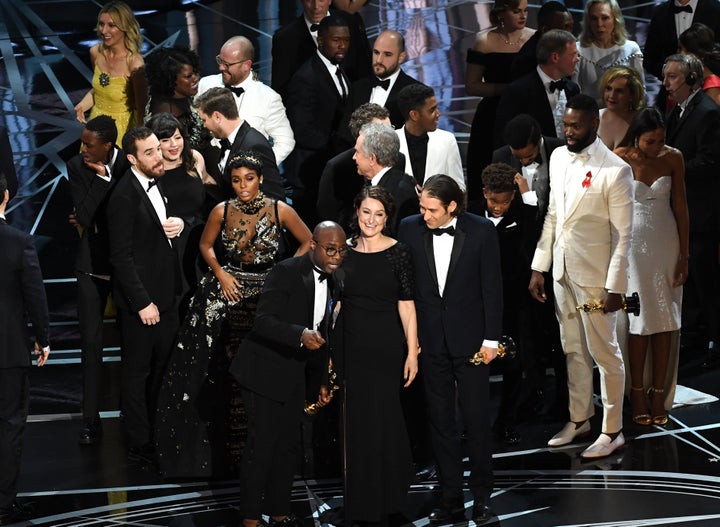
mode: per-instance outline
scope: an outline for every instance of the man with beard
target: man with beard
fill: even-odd
[[[596,100],[582,93],[568,100],[563,120],[567,146],[555,149],[550,160],[550,196],[548,210],[531,266],[533,271],[529,286],[532,296],[541,303],[546,301],[543,272],[548,272],[552,263],[556,308],[568,373],[570,422],[547,443],[552,447],[562,446],[590,433],[589,419],[594,414],[593,393],[593,361],[599,368],[603,409],[602,432],[596,441],[580,454],[587,459],[605,457],[625,445],[622,430],[622,413],[625,376],[623,360],[618,344],[616,326],[617,312],[622,306],[628,278],[628,253],[631,240],[634,190],[632,173],[629,166],[606,147],[597,136],[599,112]],[[603,312],[578,312],[575,306],[599,299],[603,305]]]
[[[281,97],[272,88],[253,78],[252,69],[255,51],[251,41],[243,36],[233,36],[224,43],[216,60],[220,73],[203,77],[199,82],[197,98],[212,87],[226,87],[232,91],[240,117],[261,133],[268,139],[272,138],[272,148],[277,164],[281,164],[294,148],[295,141]]]
[[[121,406],[125,436],[129,458],[154,463],[152,432],[159,387],[178,327],[177,298],[181,290],[173,239],[181,235],[184,225],[180,218],[166,216],[166,202],[155,180],[165,174],[159,141],[149,128],[137,127],[127,131],[123,139],[123,148],[132,167],[117,184],[110,197],[107,208],[107,216],[110,244],[110,259],[114,273],[114,298],[117,305],[122,343],[122,365]]]

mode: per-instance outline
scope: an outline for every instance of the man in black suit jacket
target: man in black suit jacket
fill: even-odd
[[[13,153],[10,144],[7,130],[4,126],[0,125],[0,173],[4,173],[7,183],[7,187],[9,192],[10,200],[14,197],[18,189],[18,181],[13,159]]]
[[[38,367],[44,365],[50,352],[49,337],[49,317],[43,280],[32,236],[9,226],[6,221],[5,210],[10,197],[7,180],[0,171],[0,275],[0,367],[0,526],[30,518],[31,511],[16,501],[16,484],[20,468],[22,441],[29,403],[29,378],[28,369],[31,363],[29,350],[33,348],[30,341],[26,316],[30,320],[35,338],[34,352],[37,356]]]
[[[488,363],[496,356],[502,325],[502,283],[497,236],[493,225],[489,220],[464,212],[465,195],[456,182],[448,176],[437,174],[426,181],[420,197],[421,215],[405,218],[400,225],[398,239],[410,247],[414,259],[419,341],[423,351],[420,357],[424,377],[431,427],[431,436],[439,471],[443,502],[428,516],[431,523],[448,523],[459,518],[464,510],[462,490],[463,480],[463,452],[456,419],[456,403],[459,398],[470,461],[469,487],[474,499],[472,518],[477,524],[487,521],[493,514],[488,505],[493,485],[491,447],[488,409],[489,387]],[[469,362],[475,354],[482,354],[482,365],[474,365]]]
[[[719,355],[713,348],[718,345],[718,318],[720,311],[718,304],[718,267],[717,250],[720,237],[720,219],[715,198],[720,187],[716,177],[720,169],[720,107],[702,91],[703,77],[703,64],[692,55],[675,54],[668,57],[663,68],[664,79],[663,84],[668,94],[677,104],[667,119],[666,143],[682,151],[685,162],[685,181],[690,222],[689,254],[690,258],[688,278],[684,288],[683,315],[683,325],[688,328],[695,323],[698,315],[704,323],[707,340],[711,349],[705,365],[713,367]]]
[[[76,221],[82,233],[75,264],[78,289],[78,317],[80,330],[83,378],[83,425],[79,434],[79,443],[86,445],[97,443],[101,435],[101,423],[99,415],[102,392],[103,350],[103,317],[107,301],[111,291],[111,267],[109,259],[109,240],[106,211],[109,194],[130,166],[124,153],[116,147],[117,129],[113,119],[105,115],[100,115],[87,122],[81,136],[81,152],[66,163]]]
[[[663,77],[662,69],[666,58],[678,51],[678,39],[683,30],[688,28],[694,23],[699,22],[705,24],[714,31],[716,41],[720,42],[720,3],[716,0],[697,0],[694,11],[689,0],[668,0],[654,7],[648,30],[646,42],[643,51],[643,64],[645,69],[661,81]],[[667,93],[662,86],[655,103],[661,110],[665,110]]]
[[[113,269],[113,296],[117,306],[122,340],[122,372],[121,405],[129,457],[144,461],[153,461],[152,432],[158,392],[178,327],[177,299],[181,283],[176,252],[173,246],[173,239],[181,235],[184,226],[181,219],[166,216],[165,201],[155,179],[163,176],[164,170],[159,140],[147,127],[136,127],[126,132],[122,143],[131,168],[115,186],[107,204],[107,219],[110,241],[110,259]]]
[[[269,273],[256,310],[253,328],[243,341],[229,369],[243,389],[243,398],[248,421],[248,435],[241,465],[240,500],[239,511],[245,527],[257,527],[263,513],[271,515],[270,525],[300,527],[303,523],[291,514],[291,494],[295,464],[295,450],[305,397],[305,371],[307,362],[323,364],[327,373],[326,335],[326,313],[332,312],[332,291],[330,275],[341,265],[347,247],[345,234],[340,226],[332,222],[322,222],[314,230],[309,253],[280,262]],[[327,390],[318,383],[318,404],[322,406],[329,401]]]
[[[263,162],[263,180],[260,188],[266,196],[285,201],[285,193],[271,145],[265,137],[240,117],[232,92],[228,88],[216,87],[208,90],[194,99],[205,128],[211,132],[215,138],[219,139],[220,149],[213,149],[218,156],[207,159],[206,165],[210,174],[215,178],[218,187],[214,197],[218,202],[237,197],[232,188],[230,171],[226,169],[229,160],[242,151],[252,150]]]
[[[281,95],[287,106],[286,96],[292,77],[302,64],[312,57],[317,49],[318,24],[329,15],[335,15],[343,18],[350,30],[351,40],[344,63],[347,75],[351,82],[372,74],[370,49],[362,17],[358,13],[352,14],[336,9],[330,9],[331,0],[301,0],[303,7],[303,14],[293,21],[277,30],[272,38],[272,88]]]
[[[557,29],[548,31],[540,39],[537,50],[538,65],[536,70],[510,83],[503,93],[497,110],[496,127],[496,148],[502,145],[503,129],[507,122],[515,116],[522,113],[528,114],[535,118],[540,124],[543,135],[558,138],[563,137],[562,124],[565,102],[580,92],[578,85],[569,79],[579,61],[575,37],[569,32]]]

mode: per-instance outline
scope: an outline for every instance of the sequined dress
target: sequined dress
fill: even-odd
[[[246,204],[235,200],[226,201],[221,236],[222,245],[227,254],[223,268],[240,282],[243,299],[236,303],[226,301],[214,272],[209,271],[201,280],[181,328],[162,384],[156,419],[155,442],[160,470],[167,477],[197,477],[226,476],[240,461],[244,428],[239,389],[227,370],[238,344],[252,327],[256,306],[266,277],[278,253],[280,233],[276,202],[261,196]]]
[[[125,132],[137,124],[134,106],[134,95],[131,80],[123,76],[113,77],[101,71],[96,64],[92,82],[94,103],[90,113],[90,119],[100,115],[108,115],[114,119],[118,132],[116,144],[121,144]]]

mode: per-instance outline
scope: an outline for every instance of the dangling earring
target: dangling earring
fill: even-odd
[[[637,136],[634,140],[634,145],[637,149],[639,145],[639,144]]]
[[[502,29],[504,28],[504,20],[502,17],[499,21],[499,28]]]

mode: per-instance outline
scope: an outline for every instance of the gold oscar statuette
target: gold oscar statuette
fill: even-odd
[[[513,339],[510,336],[504,335],[500,338],[498,347],[497,358],[502,359],[514,359],[517,353],[517,347]],[[482,351],[478,351],[468,360],[472,365],[476,366],[484,364],[484,354]]]
[[[640,301],[638,293],[634,292],[629,296],[625,296],[623,303],[622,310],[629,314],[632,314],[638,316],[640,312]],[[591,300],[583,304],[576,306],[576,309],[583,312],[590,313],[602,311],[604,307],[602,302],[597,300]]]

